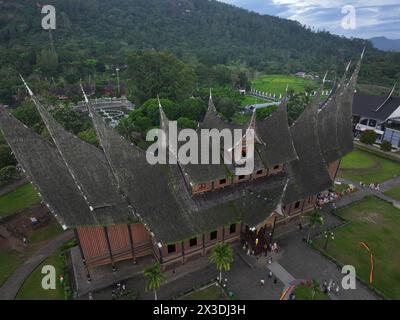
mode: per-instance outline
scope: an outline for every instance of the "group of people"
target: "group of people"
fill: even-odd
[[[119,282],[116,286],[112,291],[112,299],[114,300],[126,294],[127,290],[126,285],[124,283]]]
[[[340,193],[332,192],[326,192],[328,193],[324,193],[320,194],[317,196],[316,205],[315,205],[317,209],[322,210],[323,206],[327,204],[331,203],[334,205],[341,198],[341,194]]]
[[[335,284],[337,283],[333,280],[330,280],[329,283],[326,279],[323,283],[322,288],[324,293],[327,294],[333,293],[337,295],[339,294],[340,288],[339,284]]]
[[[380,191],[380,184],[378,183],[370,183],[368,187],[372,190],[375,191]],[[365,188],[368,186],[365,183],[361,182],[359,183],[361,187]]]
[[[278,281],[277,277],[274,277],[273,273],[270,269],[267,274],[267,277],[270,282],[272,281],[272,282],[275,286],[278,282]],[[263,286],[265,285],[265,280],[264,278],[260,280],[260,285]]]

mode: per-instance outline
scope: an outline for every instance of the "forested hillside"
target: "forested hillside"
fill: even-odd
[[[218,65],[239,66],[268,73],[291,73],[299,71],[323,72],[327,69],[341,71],[346,61],[358,57],[366,41],[359,39],[348,39],[323,32],[315,33],[296,22],[254,13],[212,0],[48,0],[44,3],[36,0],[0,0],[0,95],[5,101],[10,100],[10,91],[18,81],[15,72],[20,72],[26,76],[33,75],[42,79],[61,79],[67,83],[74,83],[89,75],[102,72],[110,65],[123,65],[128,52],[140,50],[170,50],[180,59],[196,68],[207,67]],[[379,52],[368,41],[366,58],[360,81],[382,85],[390,85],[400,77],[400,54]],[[57,29],[52,32],[56,55],[50,52],[49,32],[41,29],[41,8],[43,4],[52,4],[57,8]]]

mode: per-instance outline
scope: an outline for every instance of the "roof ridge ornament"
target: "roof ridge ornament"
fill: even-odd
[[[32,91],[25,81],[21,74],[19,74],[20,77],[30,96],[33,97],[34,95]]]

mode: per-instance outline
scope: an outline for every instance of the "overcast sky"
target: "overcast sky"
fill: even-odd
[[[218,0],[228,3],[253,11],[263,14],[275,15],[280,17],[299,21],[300,23],[319,29],[324,29],[336,34],[352,37],[369,38],[377,36],[386,36],[387,38],[400,39],[400,0],[294,0]],[[354,20],[345,19],[345,23],[343,28],[342,20],[347,17],[351,18],[353,10],[347,6],[351,6],[355,9],[355,25],[351,24]],[[344,14],[342,9],[346,9]]]

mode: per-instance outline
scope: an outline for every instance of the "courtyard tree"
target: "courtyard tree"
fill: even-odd
[[[157,297],[157,292],[160,287],[161,283],[165,280],[165,276],[162,271],[161,269],[161,265],[157,262],[152,266],[149,267],[144,270],[144,275],[147,279],[146,291],[147,290],[154,290],[155,300],[159,299]]]
[[[219,280],[221,284],[222,281],[222,270],[227,271],[229,271],[232,263],[233,261],[233,251],[231,247],[227,244],[221,244],[219,245],[218,245],[214,248],[210,257],[210,261],[215,264],[220,273],[219,276]]]
[[[324,219],[321,214],[317,211],[313,211],[309,216],[309,228],[307,238],[307,242],[308,244],[310,240],[311,230],[314,230],[317,226],[325,224],[324,223]]]

